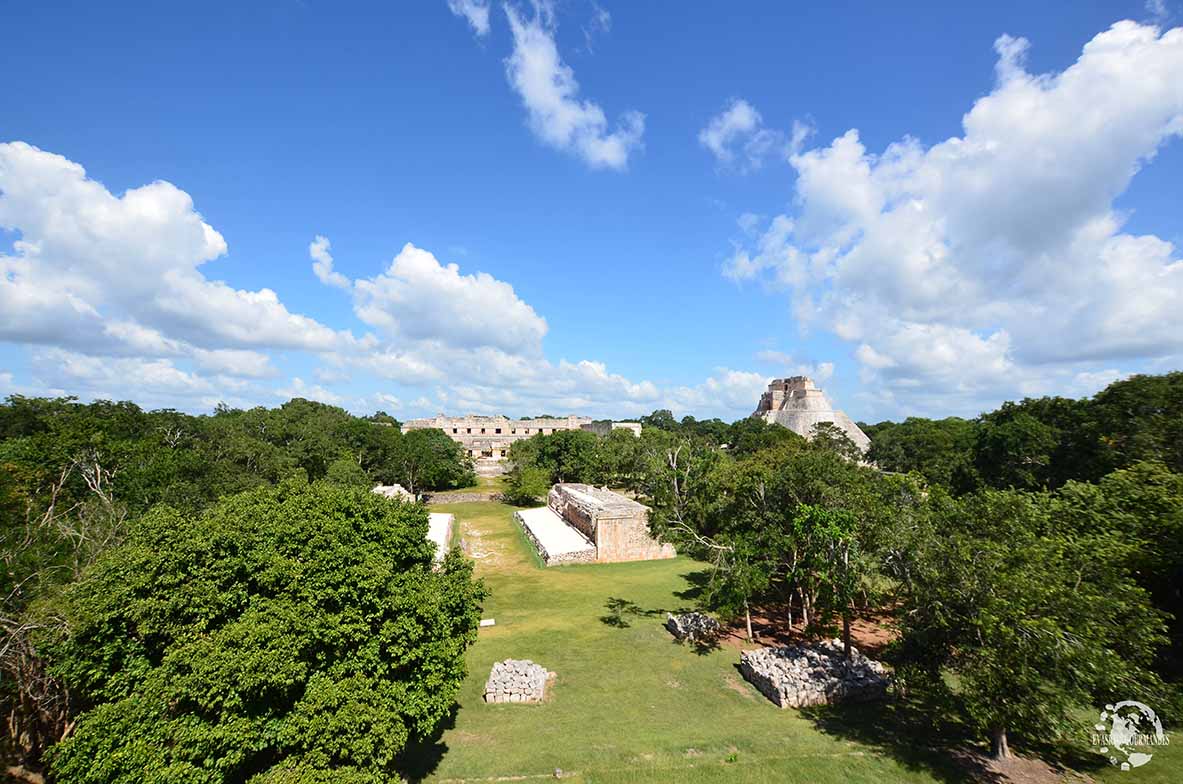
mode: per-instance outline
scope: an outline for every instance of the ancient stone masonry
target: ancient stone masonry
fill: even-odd
[[[763,419],[770,423],[779,424],[807,438],[811,438],[815,427],[822,423],[831,423],[843,431],[864,454],[869,447],[870,439],[844,412],[835,409],[832,403],[820,389],[807,376],[797,376],[783,379],[775,379],[770,383],[767,391],[762,394],[756,410],[751,416]]]
[[[379,485],[373,488],[372,492],[392,499],[413,502],[416,500],[414,495],[398,484],[392,485]]]
[[[676,557],[673,545],[662,543],[650,535],[648,528],[648,508],[620,494],[604,489],[582,484],[555,484],[548,495],[548,506],[517,511],[515,516],[547,566],[574,563],[649,560]]]
[[[435,417],[410,420],[401,425],[403,433],[418,429],[440,429],[463,446],[468,455],[478,461],[497,461],[506,457],[510,446],[516,441],[540,434],[547,435],[564,430],[586,430],[604,435],[614,429],[628,429],[639,435],[641,427],[640,423],[626,422],[594,421],[590,418],[574,416],[514,420],[503,416],[486,416],[470,415],[453,418],[440,413]]]
[[[544,700],[548,680],[555,677],[554,673],[547,671],[544,667],[529,660],[518,660],[508,659],[494,664],[484,690],[484,700],[488,703],[536,703]]]
[[[678,641],[708,642],[717,638],[721,634],[722,628],[717,620],[706,614],[697,612],[691,612],[686,614],[676,615],[667,613],[667,620],[665,626]]]
[[[883,698],[890,679],[886,669],[881,663],[867,658],[852,647],[850,661],[844,658],[842,641],[834,639],[818,643],[748,651],[741,654],[740,670],[744,677],[780,708],[795,708],[843,702],[862,702]]]
[[[581,425],[581,429],[586,430],[600,436],[608,436],[611,432],[619,430],[626,430],[632,433],[634,436],[639,437],[642,430],[642,425],[637,422],[619,422],[604,420],[598,420],[587,424]]]
[[[650,535],[648,524],[648,507],[613,491],[584,484],[562,483],[553,486],[548,496],[548,507],[569,524],[581,532],[596,548],[596,561],[611,562],[662,559],[676,557],[673,545],[661,542]]]

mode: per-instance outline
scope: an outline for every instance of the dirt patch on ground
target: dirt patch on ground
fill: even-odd
[[[970,781],[980,784],[1090,784],[1095,780],[1085,775],[1054,766],[1040,759],[1016,756],[1006,760],[995,760],[979,751],[967,749],[958,749],[951,752],[954,761],[965,770]]]
[[[741,682],[739,678],[732,674],[728,673],[724,679],[725,686],[729,689],[738,693],[746,699],[751,700],[756,699],[752,693],[752,688],[744,682]]]
[[[503,545],[489,538],[489,532],[466,525],[462,530],[462,548],[465,553],[483,567],[497,567],[503,564],[506,559],[505,549]]]
[[[752,621],[755,644],[749,643],[746,638],[746,625],[742,618],[726,627],[720,641],[724,646],[745,651],[754,647],[776,647],[799,643],[806,640],[800,621],[794,626],[788,626],[787,612],[774,609],[753,613]],[[861,652],[872,658],[879,657],[886,645],[898,636],[891,614],[885,611],[860,612],[853,621],[851,628],[852,642]]]
[[[487,743],[493,740],[491,736],[468,732],[460,731],[452,733],[450,737],[460,743],[475,744]]]

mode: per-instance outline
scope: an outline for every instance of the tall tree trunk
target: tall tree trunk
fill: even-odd
[[[754,642],[754,639],[750,609],[747,601],[745,600],[744,604],[745,610],[746,627],[747,635],[747,642]]]
[[[803,632],[807,630],[810,622],[809,606],[808,593],[803,589],[801,591],[802,611]]]
[[[1009,748],[1006,729],[1004,728],[997,728],[992,731],[992,755],[994,759],[1011,759],[1012,755]]]

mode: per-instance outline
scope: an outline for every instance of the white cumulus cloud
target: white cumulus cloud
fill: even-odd
[[[0,227],[20,234],[11,254],[0,252],[0,339],[14,342],[66,346],[85,352],[127,352],[175,355],[203,349],[270,347],[325,350],[347,343],[351,336],[336,332],[310,318],[289,312],[272,290],[238,290],[202,274],[200,266],[227,253],[226,240],[199,215],[187,193],[161,180],[115,195],[87,176],[82,166],[22,142],[0,144]]]
[[[996,85],[964,114],[962,134],[927,147],[909,136],[876,153],[867,150],[856,130],[790,158],[797,175],[793,211],[772,218],[757,238],[742,240],[723,269],[736,280],[758,279],[790,290],[801,323],[826,328],[854,345],[866,379],[969,400],[992,396],[1000,381],[1034,390],[1067,388],[1073,382],[1063,363],[1103,363],[1089,373],[1112,367],[1113,362],[1159,357],[1183,351],[1183,262],[1172,243],[1152,235],[1134,235],[1123,230],[1128,216],[1113,204],[1163,144],[1183,133],[1183,28],[1165,31],[1125,20],[1089,41],[1076,61],[1060,73],[1032,74],[1025,69],[1028,41],[1006,35],[997,38]]]

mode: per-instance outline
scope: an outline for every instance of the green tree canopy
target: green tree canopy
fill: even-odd
[[[1147,669],[1164,637],[1163,618],[1124,566],[1131,555],[1131,541],[1108,531],[1064,531],[1059,525],[1045,496],[989,489],[957,500],[934,492],[928,526],[918,527],[909,554],[896,573],[903,583],[902,636],[899,645],[902,672],[919,682],[940,688],[945,671],[958,676],[961,701],[974,725],[991,738],[995,756],[1009,756],[1009,737],[1013,733],[1038,742],[1057,738],[1072,722],[1078,707],[1115,697],[1133,699],[1153,693],[1159,681]]]
[[[303,782],[337,780],[379,783],[395,778],[394,758],[410,739],[430,734],[449,711],[465,672],[464,651],[475,638],[484,589],[471,578],[471,565],[455,551],[434,571],[424,507],[385,499],[362,489],[292,481],[229,498],[199,516],[160,506],[134,525],[125,543],[109,551],[59,597],[37,605],[42,617],[60,617],[39,642],[53,669],[85,706],[72,736],[52,750],[52,770],[59,781],[102,784],[170,784],[174,782]]]

